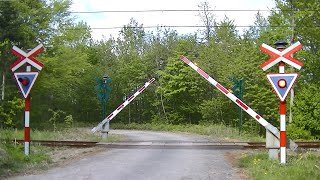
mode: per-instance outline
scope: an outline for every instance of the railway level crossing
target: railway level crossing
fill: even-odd
[[[182,60],[209,82],[221,91],[225,95],[235,103],[280,140],[281,163],[286,163],[286,145],[285,118],[285,100],[288,93],[297,79],[298,75],[297,73],[285,73],[284,68],[285,62],[297,69],[301,69],[303,63],[291,57],[293,53],[301,49],[302,46],[299,41],[286,49],[282,46],[275,49],[265,44],[262,45],[260,49],[270,55],[272,57],[261,65],[261,68],[265,71],[277,64],[279,64],[279,74],[271,73],[267,74],[267,78],[280,100],[280,131],[264,119],[247,105],[231,93],[219,83],[185,57],[181,55],[181,60]],[[41,44],[36,47],[27,53],[15,46],[13,48],[11,52],[20,58],[9,67],[13,72],[19,88],[25,100],[25,141],[24,146],[25,155],[29,155],[30,131],[29,127],[30,107],[30,92],[43,66],[44,65],[33,57],[43,50],[43,45]],[[102,129],[106,123],[109,128],[109,121],[111,120],[138,95],[144,91],[149,85],[156,80],[153,78],[147,82],[135,93],[130,97],[100,123],[92,129],[92,133]],[[26,64],[26,71],[22,72],[15,72],[17,69]],[[290,145],[294,150],[297,146],[295,143],[291,141]],[[31,66],[32,66],[39,71],[31,71]]]

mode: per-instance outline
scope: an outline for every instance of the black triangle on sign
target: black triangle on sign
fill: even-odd
[[[14,76],[22,94],[24,97],[25,99],[28,96],[34,84],[36,79],[37,79],[39,73],[37,72],[18,72],[14,73]]]
[[[282,102],[285,101],[289,91],[290,91],[294,84],[297,79],[298,75],[297,73],[281,73],[277,74],[267,74],[267,78],[279,98]],[[280,81],[284,81],[286,85],[284,87],[280,87],[279,82]]]

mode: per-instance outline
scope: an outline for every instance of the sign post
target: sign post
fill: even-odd
[[[239,79],[239,80],[234,77],[231,78],[234,83],[234,86],[230,89],[228,90],[230,91],[238,98],[241,100],[243,99],[244,89],[244,79]],[[243,115],[243,111],[240,107],[239,110],[239,134],[241,134],[242,128]]]
[[[98,98],[101,104],[102,110],[102,118],[103,120],[106,116],[106,104],[109,99],[110,95],[110,93],[112,89],[109,84],[113,81],[112,80],[107,74],[103,75],[102,79],[98,78],[96,78],[96,82],[99,84],[94,88],[96,89]],[[102,138],[107,138],[109,130],[109,122],[105,123],[102,129],[104,129],[100,132],[102,132]]]
[[[127,99],[124,99],[124,101],[121,105],[120,104],[116,110],[115,110],[110,114],[101,122],[95,127],[90,131],[93,133],[94,133],[103,129],[103,127],[107,122],[107,126],[109,126],[109,122],[121,111],[129,104],[133,101],[133,99],[143,92],[149,85],[155,81],[155,78],[152,78],[141,87],[132,95]]]
[[[271,56],[271,58],[262,64],[261,63],[261,68],[265,71],[275,65],[279,64],[279,74],[267,74],[267,78],[277,95],[279,99],[280,126],[280,163],[285,165],[286,161],[286,104],[286,98],[288,93],[297,79],[298,75],[297,73],[285,73],[285,63],[286,63],[297,69],[301,69],[303,63],[291,57],[292,54],[302,48],[302,46],[299,41],[295,43],[286,49],[285,48],[288,42],[282,41],[278,41],[275,43],[277,50],[265,44],[260,47],[260,49]]]
[[[34,56],[41,52],[43,49],[43,45],[41,44],[36,47],[27,53],[26,53],[17,47],[15,45],[11,51],[14,54],[20,58],[10,66],[10,68],[13,72],[17,70],[22,66],[25,64],[27,64],[25,72],[15,72],[14,75],[15,78],[18,86],[24,98],[25,102],[25,111],[24,120],[25,124],[24,131],[24,153],[27,157],[28,156],[30,152],[30,97],[30,92],[38,76],[39,72],[31,72],[31,65],[39,71],[41,71],[43,64],[35,59]]]

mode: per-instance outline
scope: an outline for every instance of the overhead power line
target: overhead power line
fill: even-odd
[[[199,10],[193,9],[156,9],[152,10],[110,10],[84,11],[68,11],[71,13],[75,13],[79,14],[84,13],[144,13],[163,12],[201,12],[205,11],[214,12],[256,12],[260,11],[261,12],[280,11],[317,11],[318,13],[318,10],[309,9],[299,10],[287,10],[263,9],[223,9],[209,10],[205,10],[197,9]]]
[[[125,27],[126,28],[133,28],[131,29],[138,28],[142,28],[146,29],[155,28],[203,28],[207,26],[201,25],[172,25],[172,26],[170,25],[166,26],[162,25],[164,26],[158,25],[160,26],[140,26],[142,27],[138,26],[125,26],[109,27],[94,27],[90,29],[120,29]],[[212,27],[230,27],[228,26],[209,26]],[[237,27],[252,27],[250,26],[234,26]]]
[[[158,12],[195,12],[204,11],[204,10],[186,9],[180,9],[182,10],[176,9],[162,9],[164,10],[157,9],[159,10],[154,9],[156,10],[110,10],[92,11],[70,11],[70,13],[141,13]],[[208,11],[271,11],[269,10],[249,10],[233,9],[235,10],[227,9],[229,10],[225,9],[223,10],[219,9],[221,10],[205,10]]]
[[[182,25],[162,26],[158,25],[160,26],[124,26],[106,27],[92,27],[89,29],[96,30],[110,30],[114,29],[131,28],[133,29],[138,28],[148,29],[157,28],[204,28],[208,26],[200,25]],[[290,28],[293,26],[272,26],[268,26],[244,25],[234,25],[234,27],[239,28],[257,27],[264,28],[270,27],[273,28]],[[294,27],[301,28],[320,28],[320,26],[296,26]],[[87,28],[69,28],[67,29],[76,30],[85,29]],[[229,26],[209,26],[212,27],[231,27]]]

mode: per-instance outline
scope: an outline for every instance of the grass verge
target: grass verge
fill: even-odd
[[[269,160],[267,151],[262,152],[260,151],[253,153],[243,153],[238,162],[238,167],[245,169],[246,173],[248,173],[253,179],[262,180],[300,180],[304,179],[313,180],[320,180],[320,152],[313,152],[309,151],[304,153],[300,153],[290,154],[287,157],[287,164],[280,164],[278,160]]]
[[[24,134],[24,130],[19,130],[5,129],[7,130],[2,129],[0,132],[0,179],[6,177],[10,176],[24,172],[30,172],[40,170],[47,169],[57,162],[55,158],[60,158],[55,155],[60,152],[65,152],[66,148],[60,147],[46,147],[31,143],[30,148],[30,152],[29,156],[24,156],[24,148],[23,144],[14,144],[14,139],[23,139]],[[83,128],[74,128],[70,129],[65,129],[58,131],[45,131],[33,130],[30,132],[31,136],[31,140],[55,140],[90,141],[105,141],[112,142],[121,140],[123,137],[116,135],[109,135],[108,139],[104,140],[97,134],[92,134],[89,129]],[[78,150],[75,148],[71,150],[74,156]],[[62,161],[68,158],[64,153],[62,153],[63,155]],[[79,157],[84,152],[79,150]]]
[[[43,169],[47,167],[47,166],[51,161],[50,156],[46,155],[50,150],[48,147],[38,146],[39,145],[32,147],[32,151],[31,151],[29,156],[25,156],[24,153],[23,145],[17,145],[9,144],[9,142],[3,143],[3,141],[1,145],[0,143],[0,178],[3,177],[9,176],[13,174],[15,174],[19,172],[25,172],[29,170],[36,169]]]
[[[63,129],[58,131],[54,131],[42,130],[44,131],[36,130],[30,130],[31,141],[34,140],[59,140],[64,141],[62,140],[69,141],[105,141],[98,133],[96,134],[91,133],[90,129],[86,128],[72,128],[68,129]],[[12,140],[17,139],[23,139],[24,137],[24,131],[22,130],[5,129],[0,131],[0,139]],[[109,135],[107,141],[119,141],[122,137],[117,135]]]

